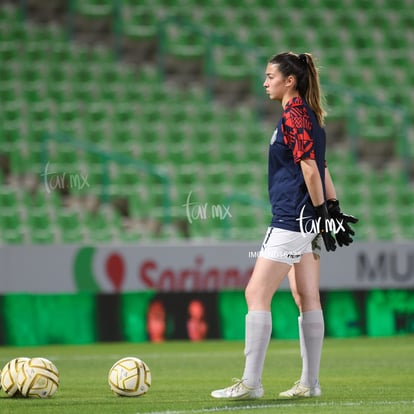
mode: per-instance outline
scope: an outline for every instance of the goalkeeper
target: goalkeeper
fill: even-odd
[[[229,387],[212,391],[211,397],[225,399],[251,399],[263,397],[264,391],[261,380],[266,352],[270,341],[272,328],[271,301],[280,284],[289,272],[293,294],[301,312],[299,323],[301,333],[302,375],[292,388],[280,393],[280,397],[320,397],[319,371],[324,333],[324,323],[319,294],[320,254],[322,240],[327,251],[335,251],[337,241],[340,246],[351,244],[353,232],[348,224],[357,220],[341,213],[330,175],[326,168],[325,157],[326,137],[324,127],[325,112],[323,108],[318,70],[310,53],[299,54],[287,52],[273,56],[267,63],[263,85],[269,98],[281,102],[283,113],[270,140],[268,164],[268,189],[272,212],[272,220],[265,236],[260,253],[245,291],[248,310],[245,322],[245,362],[242,377]],[[336,241],[331,231],[331,222],[341,224],[335,229]]]

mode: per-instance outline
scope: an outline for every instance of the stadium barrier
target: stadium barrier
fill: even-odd
[[[104,341],[124,341],[137,342],[176,339],[199,340],[209,339],[242,340],[244,336],[244,316],[247,311],[243,289],[251,273],[255,258],[248,253],[257,250],[257,243],[238,243],[217,242],[209,245],[196,243],[112,246],[4,246],[0,248],[1,275],[0,282],[0,343],[19,346],[48,344],[85,343]],[[323,254],[321,274],[321,296],[326,320],[326,335],[331,337],[374,336],[387,336],[414,333],[414,251],[411,243],[357,243],[332,254]],[[276,339],[297,339],[297,311],[286,280],[272,302],[273,328],[272,337]]]

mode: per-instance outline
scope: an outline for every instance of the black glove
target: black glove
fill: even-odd
[[[325,203],[321,204],[321,205],[314,207],[316,212],[319,219],[319,231],[322,237],[327,251],[336,251],[336,244],[335,239],[332,235],[329,226],[331,219],[327,207]]]
[[[335,235],[337,241],[340,247],[345,246],[349,246],[353,242],[353,238],[351,236],[355,235],[354,230],[350,227],[349,223],[355,224],[359,221],[356,217],[342,213],[339,204],[339,200],[332,199],[327,201],[327,208],[329,213],[331,217],[335,219],[337,231]]]

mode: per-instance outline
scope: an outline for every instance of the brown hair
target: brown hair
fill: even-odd
[[[268,62],[272,64],[277,64],[280,72],[286,77],[292,75],[296,77],[296,88],[301,96],[305,99],[314,112],[320,125],[323,126],[326,113],[324,108],[325,98],[321,91],[319,75],[318,69],[311,54],[310,53],[296,54],[292,52],[283,52],[272,57]]]

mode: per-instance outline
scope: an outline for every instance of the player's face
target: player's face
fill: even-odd
[[[275,100],[282,101],[283,97],[287,90],[287,86],[286,79],[279,70],[277,64],[268,63],[266,69],[265,80],[263,85],[265,88],[267,94],[271,100]]]

